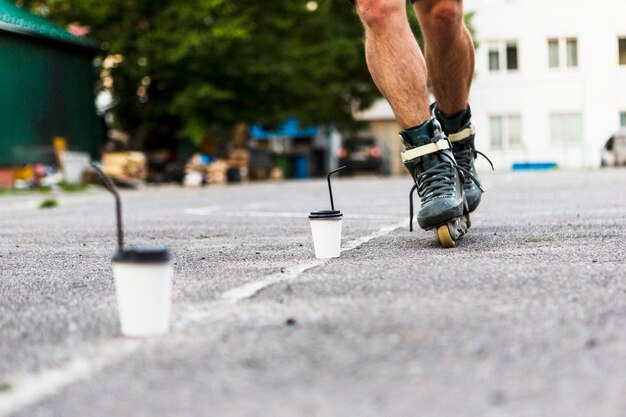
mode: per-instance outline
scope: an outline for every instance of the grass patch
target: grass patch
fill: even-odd
[[[48,186],[43,186],[41,187],[37,187],[21,189],[13,188],[0,188],[0,195],[23,195],[36,193],[43,194],[48,194],[52,192],[52,188]]]
[[[58,185],[62,191],[68,193],[78,193],[87,191],[89,189],[89,185],[87,184],[74,184],[62,183]]]
[[[39,206],[40,209],[46,209],[53,208],[58,206],[58,202],[56,199],[50,198],[42,201]]]
[[[22,189],[14,188],[0,188],[0,196],[26,195],[37,194],[49,194],[56,190],[65,193],[78,193],[87,192],[90,188],[90,184],[75,184],[61,183],[56,186],[46,186],[27,188]]]
[[[532,243],[537,243],[550,242],[558,240],[564,240],[565,238],[566,237],[560,235],[556,235],[554,236],[545,236],[529,238],[525,239],[525,242]]]
[[[4,392],[8,391],[12,389],[12,386],[8,383],[0,383],[0,392]]]

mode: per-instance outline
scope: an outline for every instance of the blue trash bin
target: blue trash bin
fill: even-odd
[[[292,163],[293,173],[294,178],[299,179],[305,179],[309,177],[309,160],[307,155],[299,155],[293,157]]]

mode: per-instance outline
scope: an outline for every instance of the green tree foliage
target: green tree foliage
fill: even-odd
[[[184,1],[162,0],[16,0],[20,4],[63,24],[77,23],[91,27],[90,36],[102,41],[106,54],[123,56],[124,60],[111,71],[117,105],[115,113],[121,127],[135,135],[164,138],[187,137],[200,140],[221,128],[227,128],[239,122],[258,122],[269,125],[277,123],[292,115],[298,116],[304,123],[350,122],[353,106],[365,108],[379,95],[370,78],[364,61],[363,30],[353,9],[343,0],[200,0]],[[412,26],[421,44],[421,35],[414,14],[410,12]]]
[[[319,0],[315,3],[307,0],[204,0],[184,1],[162,0],[20,0],[22,4],[62,24],[77,23],[91,27],[91,36],[102,41],[108,55],[120,54],[125,58],[112,72],[115,96],[119,103],[115,111],[121,126],[131,132],[140,130],[163,136],[183,136],[201,139],[217,126],[230,126],[238,122],[277,123],[294,114],[306,122],[323,123],[349,121],[352,106],[367,106],[377,95],[364,63],[362,29],[352,8],[343,0]]]

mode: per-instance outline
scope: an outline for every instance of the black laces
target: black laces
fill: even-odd
[[[417,176],[417,191],[424,204],[438,197],[453,195],[455,183],[454,178],[454,174],[449,162],[442,162],[442,163],[423,172]]]
[[[477,157],[479,155],[486,159],[490,165],[493,171],[494,167],[492,161],[483,153],[477,150],[470,146],[466,146],[465,148],[459,151],[454,151],[454,156],[459,166],[468,171],[470,171],[473,167],[473,162]]]
[[[439,153],[448,160],[426,170],[415,177],[416,182],[411,189],[409,198],[410,204],[410,231],[413,232],[414,198],[414,194],[416,190],[422,202],[422,205],[436,198],[447,196],[453,196],[455,192],[455,178],[454,169],[456,169],[463,183],[465,183],[465,177],[472,181],[482,192],[483,190],[479,181],[470,171],[459,164],[452,158],[445,153]],[[470,149],[470,151],[480,152]]]

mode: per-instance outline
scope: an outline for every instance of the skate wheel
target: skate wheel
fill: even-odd
[[[469,213],[467,213],[463,215],[463,220],[466,225],[466,226],[468,230],[471,226],[471,222]]]
[[[438,227],[437,232],[437,236],[439,241],[443,248],[451,248],[455,246],[455,242],[452,237],[450,231],[447,224],[442,226]]]

